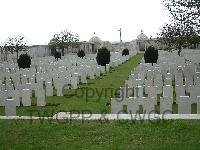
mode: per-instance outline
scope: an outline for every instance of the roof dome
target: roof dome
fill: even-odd
[[[141,33],[141,34],[137,36],[137,39],[140,40],[148,40],[148,38],[143,32],[142,30]]]
[[[95,36],[93,37],[89,40],[89,42],[97,44],[102,44],[102,41],[99,37]]]

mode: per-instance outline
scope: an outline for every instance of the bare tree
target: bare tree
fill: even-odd
[[[163,4],[165,7],[170,13],[171,20],[173,20],[180,23],[181,24],[186,26],[190,26],[192,27],[198,32],[200,31],[199,26],[200,28],[200,1],[198,0],[163,0]]]
[[[6,52],[7,53],[9,52],[13,54],[14,53],[16,52],[17,56],[17,61],[18,59],[20,50],[21,51],[25,51],[26,49],[26,44],[24,36],[20,35],[16,35],[18,36],[8,37],[8,38],[4,45],[4,49]]]
[[[181,50],[183,47],[187,47],[193,44],[198,44],[200,41],[199,35],[200,31],[200,8],[199,10],[200,5],[200,1],[198,0],[163,0],[163,3],[165,7],[170,13],[171,23],[164,25],[161,31],[158,35],[158,40],[166,45],[168,45],[169,48],[173,48],[178,49],[178,54],[180,55]]]
[[[159,32],[158,40],[162,43],[168,46],[168,48],[173,49],[177,49],[178,51],[179,56],[182,49],[182,48],[197,44],[198,42],[199,44],[199,36],[195,30],[190,26],[183,26],[180,24],[174,23],[170,23],[172,24],[167,24],[162,28],[160,34]]]
[[[79,35],[76,33],[74,33],[68,30],[64,30],[60,32],[59,33],[54,35],[54,38],[53,38],[60,50],[61,48],[62,52],[62,56],[64,56],[64,49],[65,47],[69,48],[67,47],[74,42],[78,42],[79,40]]]

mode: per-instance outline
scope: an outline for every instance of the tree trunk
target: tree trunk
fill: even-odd
[[[18,60],[18,53],[20,52],[16,51],[17,53],[17,62]]]
[[[64,48],[62,48],[62,56],[64,56]]]
[[[7,59],[8,53],[6,49],[5,54],[5,61],[9,60]]]
[[[178,54],[180,57],[181,49],[181,48],[178,48]]]

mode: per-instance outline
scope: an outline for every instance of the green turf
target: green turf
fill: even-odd
[[[82,85],[79,86],[81,87],[77,90],[66,90],[66,94],[65,97],[59,97],[55,96],[46,98],[47,105],[44,107],[37,107],[35,103],[35,99],[33,96],[32,101],[32,106],[30,107],[18,107],[17,110],[17,115],[30,115],[31,113],[36,116],[43,115],[47,116],[55,114],[57,112],[65,111],[65,112],[73,110],[76,111],[89,111],[93,113],[110,113],[110,105],[109,105],[111,96],[112,97],[117,97],[117,91],[119,87],[123,85],[125,80],[129,78],[128,77],[131,72],[138,64],[142,58],[144,54],[137,54],[137,55],[133,57],[123,64],[118,67],[114,68],[113,68],[108,72],[103,75],[99,78],[94,80],[89,80],[88,84]],[[5,115],[4,112],[4,107],[0,107],[0,115]],[[93,92],[94,90],[94,96],[93,94],[92,90]],[[82,94],[83,92],[83,96],[81,96]]]
[[[50,122],[43,122],[43,124],[39,121],[35,121],[31,123],[27,120],[23,121],[2,121],[1,119],[0,124],[1,129],[0,136],[0,149],[17,149],[21,150],[38,149],[84,149],[104,149],[108,150],[112,149],[116,150],[120,149],[124,150],[131,149],[168,149],[199,149],[200,145],[200,121],[178,121],[180,120],[172,121],[165,121],[155,122],[145,121],[141,122],[139,121],[135,122],[127,121],[101,121],[84,121],[83,123],[80,121],[72,121],[60,122],[56,121]]]

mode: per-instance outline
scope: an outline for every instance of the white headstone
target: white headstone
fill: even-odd
[[[71,83],[72,89],[77,89],[78,81],[78,79],[73,77],[72,76]]]
[[[136,114],[137,112],[138,110],[139,112],[139,104],[137,99],[135,98],[129,98],[129,100],[127,100],[127,110],[129,114]]]
[[[172,97],[161,97],[160,100],[160,114],[171,114],[172,112],[172,103],[173,105],[171,98]]]
[[[155,113],[155,98],[143,97],[143,113],[150,114]]]
[[[123,109],[123,100],[118,98],[111,98],[111,112],[112,114],[116,114],[120,113]]]
[[[163,86],[163,97],[172,97],[173,99],[173,87],[169,85],[165,85],[167,86]]]
[[[37,96],[37,106],[45,106],[46,105],[45,96],[45,91],[43,90],[39,90],[37,93],[36,98]]]
[[[81,77],[81,83],[87,84],[85,83],[87,83],[87,79],[85,74],[82,74]]]
[[[197,114],[200,114],[200,96],[197,96]]]
[[[14,99],[7,99],[5,102],[5,115],[8,116],[16,116],[16,103]]]
[[[7,93],[4,89],[4,91],[0,91],[0,106],[5,106],[5,101],[8,97],[7,98]]]
[[[16,102],[16,106],[20,106],[20,99],[21,95],[20,97],[20,91],[18,90],[14,90],[13,93],[12,97],[15,101]]]
[[[188,92],[189,90],[190,94],[191,103],[197,103],[197,96],[200,96],[200,87],[198,86],[189,86]]]
[[[63,84],[59,82],[58,81],[57,90],[57,96],[63,96],[64,92],[63,94]]]
[[[141,86],[136,86],[134,89],[134,97],[141,98],[143,97],[143,87]]]
[[[46,96],[53,96],[53,87],[51,82],[47,82],[46,85]]]
[[[23,106],[31,106],[31,101],[30,94],[30,90],[28,89],[23,89],[22,92],[22,102]]]
[[[180,100],[178,102],[178,114],[191,114],[191,102],[189,96],[180,96]]]
[[[158,94],[157,90],[157,86],[149,86],[146,88],[145,86],[145,91],[147,95],[148,93],[148,97],[154,97],[156,100],[157,102],[157,94]]]
[[[179,101],[180,96],[185,96],[185,86],[181,85],[176,85],[175,89],[176,93],[176,102]]]
[[[110,65],[108,64],[106,64],[106,71],[109,71],[110,69]]]
[[[164,80],[164,84],[165,86],[168,85],[172,85],[172,79],[170,78],[165,78]]]

